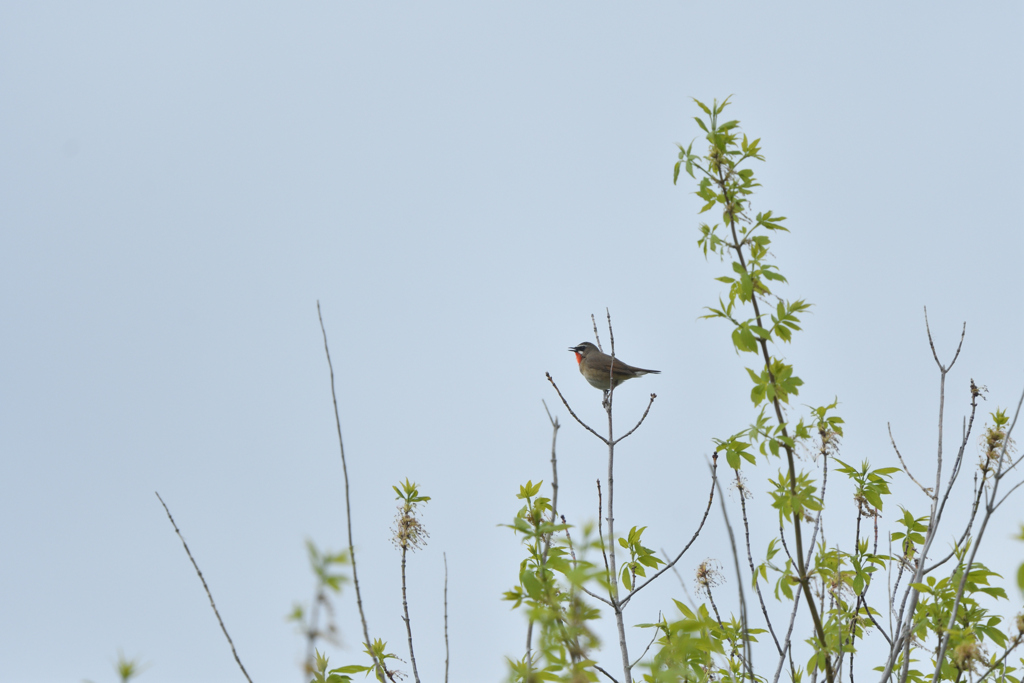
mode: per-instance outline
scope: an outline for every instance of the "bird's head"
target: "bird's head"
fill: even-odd
[[[593,344],[589,342],[583,342],[575,347],[571,347],[567,350],[574,352],[578,363],[588,354],[593,351],[598,351],[597,347]]]

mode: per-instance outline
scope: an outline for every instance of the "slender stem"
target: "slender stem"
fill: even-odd
[[[619,602],[618,583],[618,578],[616,569],[614,521],[614,456],[615,442],[613,434],[613,402],[614,384],[609,389],[605,403],[608,420],[608,436],[606,442],[608,446],[607,501],[607,513],[606,520],[608,531],[608,542],[610,549],[607,554],[607,558],[609,566],[609,596],[615,618],[619,639],[619,643],[622,659],[624,678],[627,682],[631,680],[630,665],[622,610],[624,606]],[[614,337],[610,341],[614,364]]]
[[[549,373],[545,373],[546,377],[555,389],[563,403],[574,419],[582,426],[607,445],[608,441],[578,417],[569,405]]]
[[[552,512],[551,522],[555,523],[557,516],[558,484],[558,478],[556,448],[557,433],[560,427],[557,417],[553,417],[547,407],[546,402],[542,400],[544,406],[552,426],[553,430],[551,450],[552,478],[552,500],[551,504]],[[526,655],[529,656],[532,649],[532,635],[534,624],[534,619],[529,619],[526,646]],[[550,546],[550,535],[544,538],[544,543],[542,553],[542,564],[546,561]]]
[[[448,603],[447,599],[448,593],[448,568],[447,564],[446,553],[443,554],[445,574],[444,583],[444,628],[445,650],[446,657],[445,660],[445,683],[448,683],[449,667],[449,650],[448,627]]]
[[[623,607],[631,600],[633,596],[656,579],[667,570],[673,569],[677,563],[694,543],[699,535],[708,517],[709,512],[713,502],[717,481],[717,463],[718,457],[717,452],[712,455],[712,464],[709,466],[712,474],[712,479],[708,501],[707,505],[699,526],[692,536],[690,540],[678,554],[675,558],[670,561],[663,567],[641,584],[633,589],[620,603]]]
[[[750,543],[750,529],[746,511],[745,500],[747,491],[738,469],[735,473],[737,488],[739,494],[745,535],[745,543],[747,554],[748,564],[754,580],[754,585],[761,609],[770,634],[780,655],[784,652],[776,635],[765,605],[753,561]],[[739,570],[737,566],[737,573],[739,576]]]
[[[783,640],[784,646],[783,652],[780,656],[779,662],[773,679],[773,683],[777,683],[783,667],[786,661],[786,656],[791,650],[792,642],[791,638],[802,593],[797,593],[794,598],[794,602],[787,631]],[[791,670],[794,668],[790,657]]]
[[[616,679],[607,671],[603,668],[597,665],[593,667],[598,671],[606,676],[613,683],[618,683],[617,679]]]
[[[639,421],[634,427],[614,441],[615,444],[619,443],[637,430],[642,424],[646,418],[654,401],[657,397],[657,394],[651,393],[648,405]]]
[[[319,300],[317,302],[318,317],[324,341],[325,352],[329,368],[331,390],[340,452],[342,461],[345,490],[345,502],[347,529],[349,546],[349,555],[352,563],[353,581],[366,647],[371,656],[378,679],[383,680],[387,671],[377,657],[372,647],[362,601],[360,585],[358,579],[357,567],[352,530],[349,481],[336,395],[334,373],[329,351],[328,342],[321,312]]]
[[[609,583],[614,583],[613,571],[609,568],[608,551],[608,546],[606,546],[604,539],[604,524],[599,522],[598,527],[600,545],[604,562],[606,577]],[[600,480],[597,478],[596,483],[598,498],[598,517],[600,520],[603,513],[603,498]],[[613,601],[609,600],[607,604],[611,605]]]
[[[251,683],[252,681],[244,667],[241,661],[230,636],[217,609],[211,592],[200,570],[170,512],[168,507],[157,492],[156,493],[176,533],[181,541],[188,556],[202,583],[219,624],[228,642],[237,663],[246,679]]]
[[[552,426],[551,460],[552,470],[552,522],[557,518],[558,484],[558,475],[556,449],[557,435],[560,425],[557,417],[552,417],[544,401],[542,401]]]
[[[403,544],[401,558],[401,580],[402,586],[403,620],[405,623],[407,631],[407,637],[410,654],[410,658],[416,683],[420,683],[413,645],[413,639],[411,631],[411,621],[409,615],[407,596],[406,570],[407,548]]]
[[[753,683],[754,679],[752,653],[750,643],[750,636],[748,632],[748,618],[740,564],[734,533],[728,517],[724,496],[720,493],[719,500],[727,530],[734,559],[734,566],[736,573],[740,607],[741,628],[743,651],[741,655],[741,660],[747,675]],[[710,599],[711,592],[710,584],[707,591]],[[741,489],[740,493],[741,501],[743,493]],[[739,473],[736,470],[737,478]]]
[[[898,448],[895,443],[891,428],[891,424],[887,423],[888,430],[891,444],[902,466],[904,471],[908,476],[927,496],[932,497],[934,492],[931,492],[914,478],[904,460]]]

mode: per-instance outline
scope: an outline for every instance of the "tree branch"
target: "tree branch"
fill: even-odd
[[[567,402],[549,373],[545,373],[546,377],[555,389],[563,403],[574,419],[582,426],[603,442],[603,443],[608,444],[608,440],[606,439],[585,423],[576,415]]]
[[[230,636],[226,629],[204,577],[189,549],[166,504],[157,491],[156,495],[164,508],[169,519],[200,579],[219,624],[229,644],[233,655],[245,678],[251,683],[252,681],[244,667],[237,653],[236,649]]]
[[[652,582],[678,562],[695,541],[699,535],[706,521],[713,502],[715,488],[717,480],[717,451],[712,455],[712,479],[708,502],[700,523],[690,540],[677,556],[649,578],[641,584],[637,586],[619,603],[624,606],[641,590]]]
[[[353,582],[367,650],[370,654],[377,677],[383,679],[386,673],[386,669],[378,659],[373,649],[369,634],[361,596],[361,591],[358,579],[356,558],[352,530],[349,483],[338,408],[336,395],[334,373],[329,351],[328,342],[320,308],[320,302],[317,300],[317,307],[318,317],[323,337],[325,352],[329,368],[331,390],[340,452],[342,463],[345,488],[345,507],[350,556],[353,573]]]

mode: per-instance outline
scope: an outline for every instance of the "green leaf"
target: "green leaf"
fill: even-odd
[[[541,591],[542,585],[537,579],[534,573],[528,570],[524,570],[520,576],[520,580],[523,587],[531,598],[538,599],[541,597]]]
[[[360,673],[372,670],[372,666],[350,665],[334,669],[329,673],[338,673],[343,674],[356,673]]]

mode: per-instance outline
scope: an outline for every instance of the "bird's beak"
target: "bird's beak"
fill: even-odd
[[[569,347],[568,350],[572,352],[578,352],[578,348],[580,347]]]

